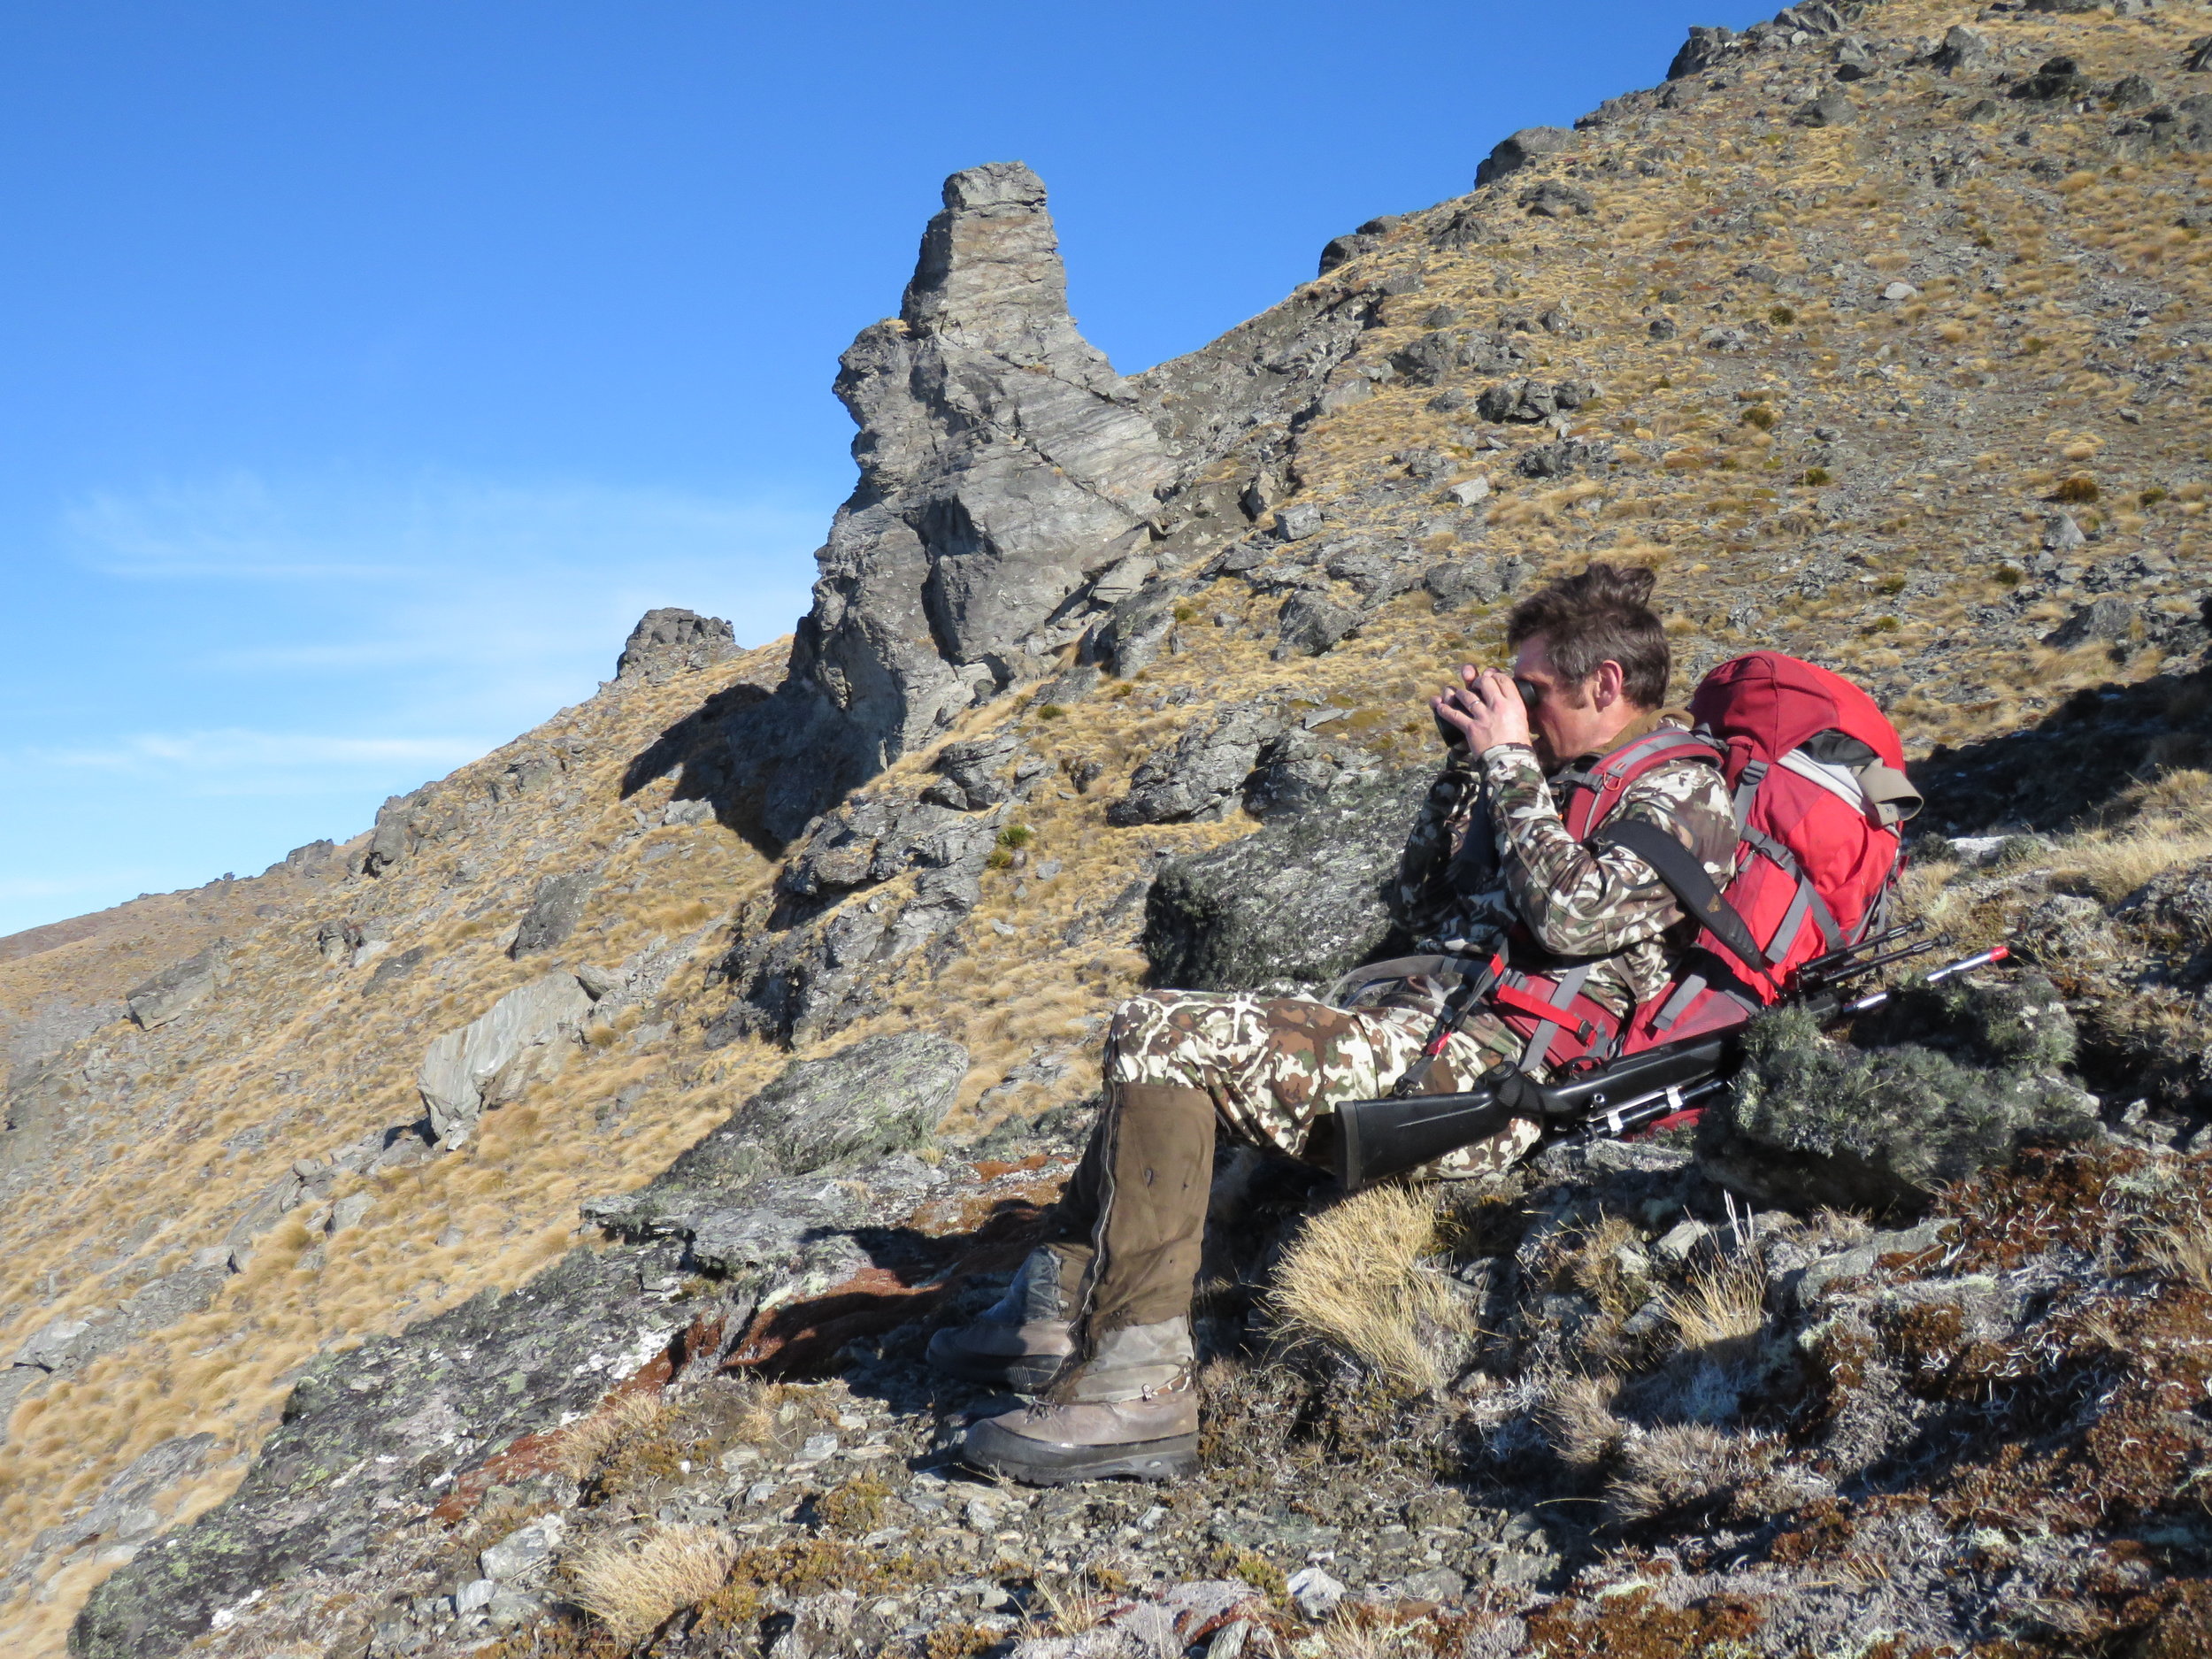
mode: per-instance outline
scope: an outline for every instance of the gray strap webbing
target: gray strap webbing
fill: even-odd
[[[1693,973],[1682,980],[1653,1018],[1654,1031],[1665,1031],[1672,1025],[1707,987],[1708,981],[1703,974]]]
[[[1547,1020],[1539,1025],[1525,1046],[1519,1067],[1525,1072],[1533,1074],[1542,1067],[1549,1048],[1560,1028],[1558,1022]],[[1550,1000],[1551,1005],[1563,1012],[1570,1008],[1590,973],[1590,964],[1578,964],[1561,977]]]
[[[1801,872],[1799,879],[1801,889],[1809,898],[1810,911],[1828,950],[1832,952],[1841,949],[1846,942],[1842,928],[1816,887]]]
[[[1809,910],[1814,895],[1809,883],[1801,874],[1790,904],[1785,912],[1765,951],[1765,959],[1769,964],[1778,964],[1787,956]]]
[[[1750,813],[1757,790],[1770,770],[1769,763],[1763,760],[1755,760],[1747,764],[1741,772],[1732,802],[1734,814],[1739,826],[1747,826]]]

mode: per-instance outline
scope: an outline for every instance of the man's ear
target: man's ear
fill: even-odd
[[[1608,659],[1601,663],[1592,678],[1591,695],[1594,706],[1601,710],[1609,708],[1618,702],[1624,693],[1624,675],[1621,664],[1616,661]]]

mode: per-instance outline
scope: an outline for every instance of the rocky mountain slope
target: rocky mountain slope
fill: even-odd
[[[0,1639],[11,1651],[108,1655],[722,1653],[1109,1655],[1180,1652],[2191,1653],[2206,1626],[2207,977],[2212,974],[2212,703],[2204,667],[2212,56],[2185,7],[1820,3],[1739,35],[1697,30],[1660,86],[1499,144],[1470,195],[1338,237],[1313,283],[1190,357],[1124,378],[1076,332],[1041,182],[1010,162],[951,179],[897,317],[863,331],[840,371],[860,470],[794,641],[739,655],[710,618],[652,612],[601,693],[491,756],[387,805],[369,833],[256,877],[0,943],[10,1059],[0,1210]],[[1202,1311],[1211,1389],[1205,1477],[1184,1489],[1015,1493],[963,1481],[943,1451],[977,1400],[918,1369],[927,1330],[990,1299],[1076,1149],[1106,1011],[1140,983],[1309,987],[1392,942],[1384,887],[1432,756],[1422,694],[1461,658],[1494,651],[1504,602],[1523,584],[1601,553],[1658,567],[1686,675],[1745,645],[1771,642],[1859,676],[1904,728],[1932,803],[1909,896],[1960,939],[2017,937],[2032,972],[1913,1006],[1842,1049],[1783,1030],[1704,1143],[1554,1151],[1511,1182],[1432,1208],[1391,1193],[1339,1205],[1294,1171],[1226,1160]],[[1884,1179],[1847,1189],[1787,1179],[1816,1156]]]

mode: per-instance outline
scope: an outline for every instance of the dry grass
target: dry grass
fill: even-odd
[[[1096,1628],[1118,1604],[1112,1598],[1076,1578],[1056,1581],[1040,1581],[1039,1593],[1044,1607],[1044,1617],[1037,1623],[1039,1635],[1069,1637]]]
[[[2176,768],[2125,793],[2102,815],[2106,822],[2064,839],[2053,856],[2055,880],[2110,903],[2124,898],[2167,869],[2212,856],[2212,774],[2192,768]]]
[[[1623,1448],[1620,1471],[1606,1484],[1606,1502],[1611,1518],[1625,1525],[1686,1509],[1713,1507],[1735,1515],[1757,1512],[1762,1479],[1777,1461],[1783,1448],[1775,1437],[1753,1432],[1728,1431],[1701,1424],[1666,1425],[1642,1432]]]
[[[1562,1462],[1578,1471],[1595,1469],[1617,1453],[1630,1430],[1612,1414],[1612,1407],[1622,1386],[1617,1378],[1604,1377],[1567,1377],[1548,1389],[1536,1414],[1538,1424]]]
[[[658,1394],[634,1393],[618,1394],[561,1433],[555,1466],[572,1479],[583,1480],[624,1445],[647,1439],[664,1429],[672,1413],[667,1402]]]
[[[618,1643],[633,1644],[658,1627],[674,1614],[703,1602],[725,1584],[741,1548],[735,1539],[714,1527],[657,1526],[636,1540],[593,1545],[570,1558],[567,1568],[576,1586],[575,1601],[601,1622]]]
[[[1299,1655],[1313,1655],[1317,1659],[1423,1659],[1439,1650],[1438,1632],[1426,1619],[1407,1617],[1394,1609],[1347,1603],[1295,1646]]]
[[[1662,1306],[1686,1348],[1698,1348],[1755,1335],[1765,1327],[1767,1280],[1762,1263],[1748,1253],[1734,1253],[1690,1272],[1682,1286],[1662,1293]]]
[[[1424,1263],[1440,1246],[1439,1218],[1433,1194],[1399,1187],[1381,1187],[1355,1195],[1309,1219],[1286,1252],[1267,1303],[1280,1334],[1322,1342],[1341,1350],[1386,1385],[1411,1394],[1434,1391],[1445,1383],[1436,1338],[1472,1334],[1471,1320],[1440,1272]]]
[[[2200,1212],[2163,1234],[2144,1241],[2144,1254],[2163,1276],[2202,1292],[2212,1293],[2212,1216]]]

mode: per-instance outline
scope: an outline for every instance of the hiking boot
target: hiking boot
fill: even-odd
[[[962,1441],[962,1456],[977,1469],[1032,1485],[1054,1485],[1116,1477],[1159,1481],[1197,1472],[1198,1396],[1193,1376],[1194,1355],[1188,1318],[1178,1317],[1154,1325],[1126,1327],[1099,1337],[1091,1357],[1067,1371],[1036,1404],[973,1424]]]
[[[1003,1296],[968,1325],[938,1331],[925,1350],[927,1362],[938,1371],[970,1381],[1033,1394],[1051,1382],[1073,1351],[1071,1323],[1076,1291],[1092,1253],[1085,1247],[1063,1244],[1039,1247],[1027,1256]]]

